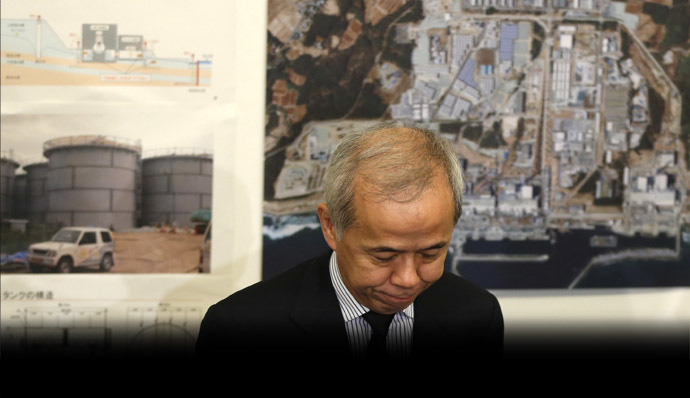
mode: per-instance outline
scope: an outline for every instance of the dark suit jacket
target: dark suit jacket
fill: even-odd
[[[330,252],[292,268],[278,276],[255,284],[235,293],[210,307],[202,322],[196,346],[196,354],[200,356],[221,356],[227,359],[232,356],[299,358],[307,356],[349,358],[350,354],[347,336],[336,295],[330,279],[329,266]],[[442,277],[419,296],[414,305],[413,356],[443,356],[453,358],[462,355],[499,357],[502,351],[504,327],[502,313],[498,302],[492,294],[453,274],[445,273]]]

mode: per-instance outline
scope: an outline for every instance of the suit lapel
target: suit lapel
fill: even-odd
[[[347,351],[349,346],[342,316],[335,292],[331,282],[328,265],[330,257],[330,252],[325,255],[319,257],[307,266],[291,313],[291,319],[303,330],[307,345],[313,348],[324,352],[339,351]]]
[[[462,285],[452,283],[449,274],[445,275],[419,296],[415,302],[415,319],[413,333],[413,354],[419,356],[446,356],[456,354],[470,355],[485,354],[491,352],[486,349],[494,347],[484,347],[487,331],[486,317],[477,312],[477,308],[481,309],[473,293],[464,293],[460,290]]]
[[[436,304],[437,296],[434,292],[434,284],[415,300],[414,307],[413,347],[413,354],[429,351],[432,347],[438,345],[438,338],[443,335],[440,332],[446,327],[443,323],[443,318],[436,313],[438,307]]]

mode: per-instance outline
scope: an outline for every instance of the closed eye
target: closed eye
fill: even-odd
[[[419,254],[424,258],[428,259],[432,259],[437,257],[442,253],[442,249],[446,246],[446,242],[442,242],[419,251]]]
[[[390,247],[386,247],[382,246],[383,247],[377,247],[367,250],[374,259],[380,262],[388,262],[394,260],[397,256],[400,251]]]
[[[382,262],[388,262],[393,260],[398,256],[396,255],[393,255],[384,257],[380,256],[373,256],[377,261]]]
[[[381,247],[375,247],[365,251],[370,253],[370,254],[377,262],[385,263],[394,260],[401,251],[390,247],[383,246]],[[441,254],[442,250],[448,244],[445,242],[441,242],[434,245],[422,249],[417,252],[423,259],[435,259]]]

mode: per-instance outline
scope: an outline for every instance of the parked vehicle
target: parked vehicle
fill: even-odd
[[[111,231],[105,228],[87,227],[67,227],[59,230],[50,241],[42,242],[30,245],[26,258],[32,271],[37,272],[47,269],[61,273],[70,273],[77,267],[98,265],[101,271],[109,271],[115,263],[114,254],[114,241]]]

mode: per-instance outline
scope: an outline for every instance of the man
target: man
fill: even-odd
[[[210,308],[202,323],[197,344],[197,354],[269,356],[309,355],[360,358],[376,355],[388,358],[404,358],[445,355],[451,358],[473,356],[499,356],[503,341],[503,320],[499,303],[493,295],[456,275],[444,272],[444,263],[454,227],[461,214],[463,183],[460,165],[449,142],[434,132],[408,124],[389,124],[346,135],[331,156],[325,182],[325,201],[317,208],[324,238],[333,251],[297,266],[276,277],[257,283],[230,296]],[[374,315],[384,320],[369,319]]]

